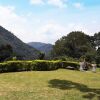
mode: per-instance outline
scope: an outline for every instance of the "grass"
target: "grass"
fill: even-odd
[[[44,71],[38,72],[40,71],[27,72],[9,73],[4,73],[0,74],[0,100],[100,100],[100,68],[96,73],[90,72],[85,72],[75,71],[63,69],[58,69],[60,70],[52,71]]]

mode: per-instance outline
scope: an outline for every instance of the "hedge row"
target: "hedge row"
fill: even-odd
[[[67,66],[71,66],[75,68],[76,69],[78,69],[79,64],[75,62],[60,61],[51,61],[39,60],[35,60],[33,61],[10,61],[2,63],[0,63],[0,72],[12,72],[27,71],[46,71],[55,70],[59,68],[67,68]]]

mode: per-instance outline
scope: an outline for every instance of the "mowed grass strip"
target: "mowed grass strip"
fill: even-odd
[[[100,100],[100,69],[98,69],[96,73],[90,72],[91,71],[85,72],[75,71],[63,69],[58,69],[60,70],[50,71],[38,71],[26,72],[8,73],[4,73],[0,74],[0,100]]]

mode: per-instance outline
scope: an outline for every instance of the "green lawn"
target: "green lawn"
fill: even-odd
[[[44,71],[38,72],[40,71],[27,72],[9,73],[4,73],[0,74],[0,100],[100,100],[100,68],[96,73],[90,72],[86,72],[74,71],[63,69],[58,69],[60,70],[52,71]]]

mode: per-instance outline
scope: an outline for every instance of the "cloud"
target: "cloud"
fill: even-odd
[[[68,26],[69,30],[76,31],[82,31],[86,33],[89,33],[89,30],[85,27],[86,26],[80,23],[70,23]]]
[[[39,39],[41,39],[38,41],[48,42],[49,43],[53,43],[58,39],[62,37],[62,36],[66,34],[66,28],[64,26],[54,22],[51,22],[47,23],[38,29],[39,31],[38,30],[36,34],[38,38]]]
[[[63,8],[67,6],[64,2],[64,0],[48,0],[48,4],[61,8]]]
[[[18,11],[16,14],[16,8],[12,6],[0,6],[0,25],[4,26],[7,29],[13,33],[23,41],[26,42],[30,42],[34,41],[39,42],[53,43],[60,38],[65,35],[72,31],[83,31],[89,34],[89,35],[93,35],[94,32],[96,32],[100,31],[99,15],[98,18],[99,19],[90,17],[88,18],[86,17],[86,20],[83,21],[82,18],[84,19],[83,15],[78,16],[74,18],[70,18],[72,19],[68,21],[68,14],[66,18],[61,17],[60,19],[54,18],[55,15],[58,16],[60,15],[56,14],[53,16],[48,17],[47,15],[50,13],[46,13],[46,14],[42,16],[38,16],[31,12],[24,14],[26,15],[22,15],[18,14]],[[95,13],[88,13],[84,15],[87,16],[88,15],[92,15]],[[69,15],[69,17],[72,17],[70,14]],[[66,13],[65,11],[64,14]],[[75,15],[74,13],[73,16]],[[53,13],[54,15],[54,12]],[[75,19],[76,18],[78,19]]]
[[[65,33],[65,28],[61,25],[57,23],[53,22],[44,23],[43,22],[41,26],[41,21],[39,21],[39,19],[35,17],[33,17],[35,16],[31,14],[27,14],[27,16],[18,15],[15,11],[15,8],[14,7],[6,6],[0,6],[0,25],[1,25],[7,29],[8,30],[15,34],[15,35],[23,41],[26,42],[37,41],[37,42],[41,41],[39,42],[53,43],[59,38],[64,35],[62,34]]]
[[[23,40],[27,40],[24,38],[27,38],[27,34],[29,34],[30,30],[29,29],[29,25],[27,24],[29,24],[27,20],[24,16],[19,15],[15,13],[15,8],[11,6],[0,6],[0,25],[4,27],[15,34],[16,36]]]
[[[32,4],[35,5],[35,4],[45,4],[48,5],[48,4],[59,8],[63,8],[67,6],[65,3],[65,2],[64,2],[65,0],[46,0],[46,1],[45,0],[30,0],[30,3]],[[67,1],[67,0],[66,1]]]
[[[34,5],[37,4],[44,4],[43,0],[30,0],[30,3]]]
[[[70,0],[30,0],[30,3],[33,5],[44,5],[42,4],[54,6],[60,8],[66,8],[67,6],[67,2]],[[75,8],[82,9],[84,8],[83,4],[79,2],[76,2],[72,4]]]
[[[84,8],[83,7],[83,4],[79,3],[81,2],[77,2],[73,4],[74,7],[80,9]]]

